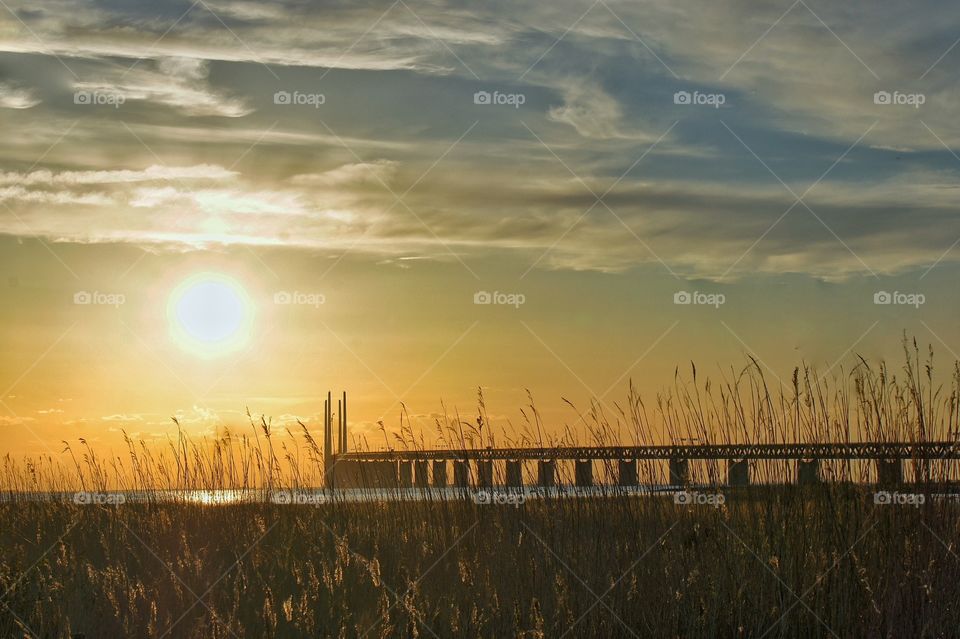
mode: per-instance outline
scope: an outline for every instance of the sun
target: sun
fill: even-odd
[[[181,282],[170,294],[167,306],[167,315],[171,337],[183,349],[201,358],[212,358],[238,351],[248,344],[253,326],[254,309],[250,299],[243,287],[234,279],[218,273],[199,273]]]

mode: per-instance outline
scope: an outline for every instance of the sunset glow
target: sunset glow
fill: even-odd
[[[236,2],[86,3],[17,0],[0,9],[0,292],[0,422],[8,428],[0,452],[48,455],[78,437],[120,447],[123,432],[162,442],[179,427],[197,437],[249,426],[246,412],[273,417],[276,428],[318,427],[326,388],[350,390],[352,433],[376,447],[391,446],[403,416],[430,440],[441,415],[473,413],[482,391],[491,430],[506,439],[527,426],[531,397],[549,437],[589,437],[579,413],[593,402],[614,416],[632,385],[648,402],[691,366],[735,377],[752,356],[778,386],[801,364],[842,379],[860,355],[875,362],[900,358],[903,332],[937,348],[943,363],[960,350],[956,285],[960,269],[956,105],[953,12],[893,4],[881,11],[898,29],[892,33],[877,15],[819,6],[642,3],[497,7],[436,4],[340,6]]]

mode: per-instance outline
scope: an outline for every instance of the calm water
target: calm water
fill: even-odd
[[[609,486],[579,487],[568,486],[545,488],[527,486],[520,488],[497,488],[482,490],[446,487],[442,488],[348,489],[335,490],[315,489],[285,490],[220,490],[144,491],[0,493],[0,502],[26,501],[31,502],[63,502],[81,505],[118,505],[126,503],[181,502],[217,505],[244,503],[272,503],[280,505],[310,505],[388,501],[453,501],[466,500],[481,504],[517,505],[529,500],[548,498],[635,496],[678,492],[678,487],[663,486],[613,487]]]
[[[0,503],[33,502],[72,503],[78,505],[113,506],[140,503],[192,503],[212,506],[251,503],[270,503],[278,505],[313,506],[325,504],[408,501],[472,501],[478,504],[509,505],[518,506],[528,501],[542,499],[559,499],[580,497],[601,498],[607,497],[664,495],[672,496],[676,504],[719,506],[725,503],[727,487],[658,485],[625,487],[613,486],[578,487],[570,486],[543,488],[532,486],[513,488],[498,487],[484,490],[456,488],[348,489],[333,490],[317,489],[285,490],[212,490],[155,491],[65,492],[0,493]],[[919,505],[930,499],[960,503],[960,487],[950,487],[944,492],[903,485],[890,491],[878,489],[872,494],[877,504],[898,504]]]

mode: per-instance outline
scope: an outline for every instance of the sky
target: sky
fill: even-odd
[[[640,2],[297,2],[4,0],[0,5],[0,366],[0,452],[59,454],[64,440],[117,445],[121,432],[158,442],[177,432],[171,416],[197,437],[243,426],[246,412],[271,416],[279,427],[303,421],[315,430],[327,389],[350,393],[352,434],[372,447],[385,446],[378,422],[396,431],[403,406],[423,429],[444,415],[474,416],[480,389],[497,427],[508,435],[520,428],[529,392],[554,433],[577,417],[563,399],[585,408],[593,397],[612,413],[631,381],[648,397],[672,383],[676,367],[722,372],[756,357],[773,381],[805,362],[828,375],[842,375],[855,356],[896,361],[904,332],[934,347],[945,370],[960,352],[958,262],[960,8],[940,2],[840,4],[817,0]]]

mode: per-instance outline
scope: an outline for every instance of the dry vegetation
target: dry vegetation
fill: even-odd
[[[212,506],[158,496],[153,490],[295,488],[315,485],[322,472],[318,447],[306,430],[281,439],[263,419],[250,436],[195,443],[183,436],[162,451],[131,441],[126,458],[101,458],[83,444],[67,448],[63,460],[5,461],[2,479],[7,501],[0,505],[0,637],[543,637],[816,636],[955,637],[960,623],[960,503],[931,497],[919,506],[875,505],[868,465],[838,465],[829,469],[834,481],[814,487],[789,486],[793,473],[784,461],[757,467],[758,479],[781,485],[728,490],[722,507],[676,505],[669,496],[545,499],[516,506],[477,505],[468,500],[356,503],[302,506],[250,503]],[[597,404],[581,416],[598,442],[654,440],[689,438],[707,441],[945,440],[956,436],[960,375],[955,365],[944,388],[936,384],[932,364],[910,347],[902,372],[860,362],[850,373],[833,376],[835,387],[804,368],[771,392],[757,362],[714,385],[692,375],[648,408],[634,393],[615,416]],[[143,503],[83,506],[35,499],[36,491],[105,490],[116,487],[155,496]],[[458,446],[509,442],[491,435],[482,403],[476,420],[438,423],[439,435]],[[947,462],[936,462],[911,491],[931,493],[956,478]],[[536,410],[529,407],[527,427],[509,444],[547,444]],[[715,468],[703,463],[696,474],[703,484],[720,481]],[[649,463],[640,480],[662,482],[662,469]],[[403,445],[419,446],[408,430]]]

